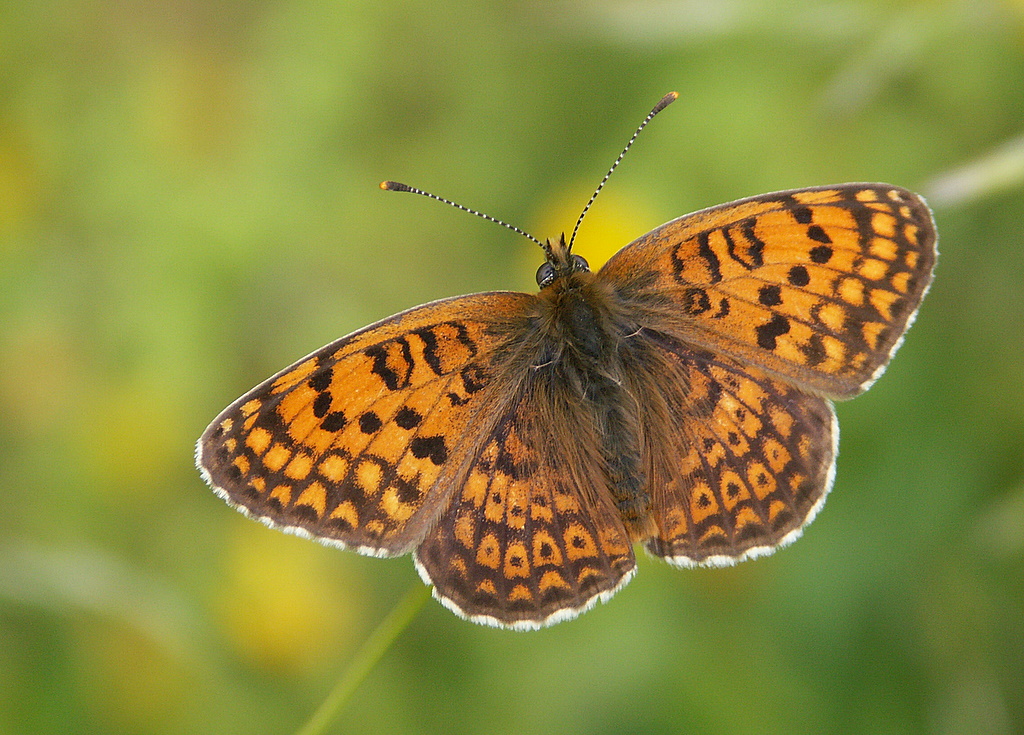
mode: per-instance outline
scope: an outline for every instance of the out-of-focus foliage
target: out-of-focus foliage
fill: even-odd
[[[344,710],[337,731],[368,733],[563,733],[680,732],[1009,733],[1024,730],[1024,249],[1024,6],[1017,0],[706,2],[198,2],[73,0],[0,6],[0,682],[0,733],[248,733],[293,731],[323,698],[359,644],[417,578],[409,560],[371,560],[270,531],[230,510],[205,487],[192,466],[192,444],[211,417],[243,391],[303,354],[366,323],[433,298],[485,289],[530,289],[540,253],[523,238],[435,203],[378,191],[382,178],[408,181],[520,225],[542,238],[567,228],[633,128],[665,91],[682,97],[647,130],[589,214],[576,248],[594,264],[651,227],[690,210],[770,190],[858,180],[892,182],[934,196],[941,254],[935,284],[891,369],[870,393],[839,408],[843,437],[837,484],[823,513],[796,545],[772,557],[722,570],[679,571],[644,558],[637,578],[609,604],[552,629],[526,634],[477,628],[430,602]]]

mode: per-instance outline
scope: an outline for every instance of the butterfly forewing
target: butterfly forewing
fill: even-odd
[[[274,376],[235,402],[211,423],[197,445],[197,462],[216,491],[232,504],[266,522],[370,554],[385,555],[405,553],[422,538],[448,498],[458,458],[479,428],[491,380],[494,349],[502,341],[500,321],[495,314],[517,315],[534,297],[523,294],[489,293],[434,302],[372,325],[321,349]]]
[[[668,222],[619,251],[599,273],[653,323],[690,343],[726,353],[785,378],[802,388],[834,397],[850,397],[864,390],[881,373],[902,337],[928,287],[935,258],[935,228],[929,211],[918,195],[885,184],[848,184],[767,194],[705,210]]]

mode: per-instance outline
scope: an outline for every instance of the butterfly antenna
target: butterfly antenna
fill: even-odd
[[[398,191],[415,193],[439,201],[507,228],[523,236],[544,248],[544,243],[528,233],[517,227],[476,210],[464,206],[452,201],[417,188],[401,183],[393,181],[385,181],[380,184],[381,189],[387,191]]]
[[[641,132],[654,117],[666,107],[678,98],[678,92],[671,92],[663,97],[648,114],[633,134],[622,151],[607,172],[581,213],[572,232],[567,249],[571,251],[578,230],[585,216],[613,172],[622,160]]]

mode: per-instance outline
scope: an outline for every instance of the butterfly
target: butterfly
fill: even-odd
[[[838,429],[831,400],[855,397],[877,380],[900,343],[930,283],[936,256],[935,222],[922,198],[889,184],[854,183],[777,192],[723,204],[672,220],[625,246],[595,273],[563,236],[541,243],[546,257],[537,274],[539,293],[491,292],[438,300],[384,319],[313,352],[246,393],[215,418],[197,443],[197,466],[214,491],[237,509],[274,527],[374,557],[413,554],[417,570],[441,603],[471,622],[528,630],[568,619],[615,594],[636,572],[635,544],[676,566],[723,565],[766,554],[793,541],[822,506],[835,475]],[[630,140],[671,100],[675,93],[661,100]],[[423,192],[386,181],[383,188]]]

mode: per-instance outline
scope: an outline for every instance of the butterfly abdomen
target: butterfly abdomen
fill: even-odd
[[[605,401],[599,404],[603,414],[601,451],[605,464],[612,496],[619,511],[628,528],[641,528],[651,507],[639,444],[639,431],[635,414],[625,402],[626,397],[621,386],[615,386],[615,391],[609,391]]]

